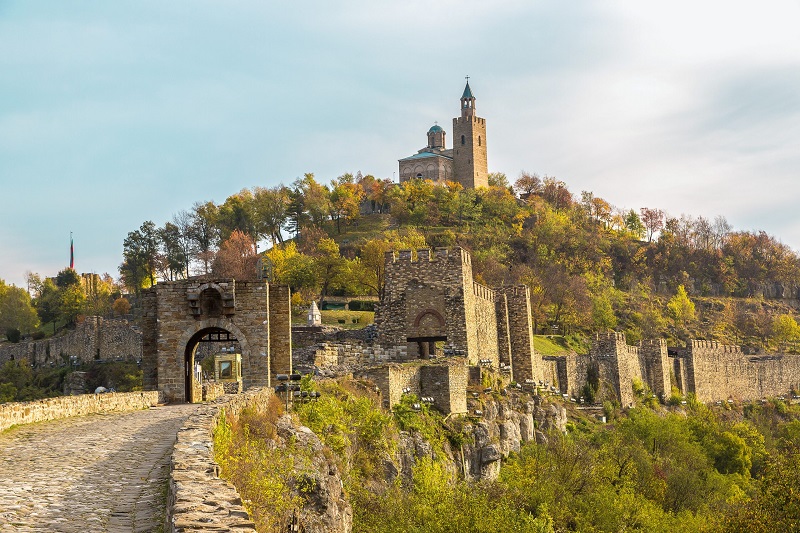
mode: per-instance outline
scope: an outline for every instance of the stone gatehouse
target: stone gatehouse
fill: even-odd
[[[522,286],[489,288],[474,281],[470,254],[460,247],[387,252],[385,260],[385,298],[376,310],[375,321],[377,333],[376,343],[385,351],[395,350],[397,362],[440,357],[446,357],[469,367],[491,366],[504,372],[513,380],[524,381],[542,377],[541,357],[534,352],[528,287]],[[447,372],[454,372],[452,361],[448,361]]]
[[[287,286],[272,285],[262,280],[204,279],[161,282],[143,293],[143,337],[142,362],[144,389],[162,391],[166,401],[200,401],[202,396],[195,370],[195,352],[200,344],[210,342],[233,347],[241,354],[241,367],[244,386],[269,386],[275,374],[291,372],[291,321],[290,292]]]

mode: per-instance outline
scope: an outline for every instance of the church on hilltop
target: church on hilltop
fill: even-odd
[[[488,187],[488,174],[486,140],[486,120],[477,116],[474,96],[468,80],[460,100],[461,105],[460,116],[453,119],[453,148],[446,148],[446,133],[443,128],[436,124],[430,128],[427,134],[427,146],[419,150],[416,154],[399,160],[399,179],[401,183],[415,178],[426,179],[441,183],[448,181],[458,182],[465,188]]]

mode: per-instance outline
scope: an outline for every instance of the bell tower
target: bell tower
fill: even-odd
[[[476,116],[476,99],[471,90],[467,77],[467,82],[460,100],[461,104],[461,111],[460,116],[453,119],[453,169],[455,181],[459,182],[466,188],[488,187],[488,172],[486,142],[486,128],[485,119]]]

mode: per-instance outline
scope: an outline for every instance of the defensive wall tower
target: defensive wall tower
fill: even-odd
[[[664,400],[671,393],[670,369],[667,345],[665,339],[650,339],[641,341],[639,347],[639,366],[643,383],[647,384],[651,391]]]
[[[456,247],[436,249],[432,252],[428,249],[387,252],[385,258],[385,297],[376,310],[375,321],[379,334],[379,344],[386,346],[406,346],[408,359],[433,355],[436,343],[444,343],[446,354],[465,356],[471,364],[477,364],[480,359],[493,355],[494,362],[499,362],[496,347],[493,354],[487,353],[478,342],[477,328],[473,306],[478,297],[475,293],[477,289],[472,278],[471,258],[465,250]],[[492,299],[491,306],[493,312],[494,304]]]
[[[529,379],[542,379],[543,372],[542,357],[534,351],[531,317],[530,294],[529,288],[524,285],[495,288],[496,298],[496,311],[498,326],[498,338],[500,358],[502,363],[506,353],[510,353],[510,360],[505,364],[512,364],[512,379],[522,383]]]

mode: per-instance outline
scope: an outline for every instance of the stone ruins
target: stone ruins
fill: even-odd
[[[642,341],[639,346],[628,346],[623,333],[609,332],[596,334],[588,355],[543,356],[534,351],[528,290],[526,286],[488,288],[473,281],[470,253],[459,248],[390,252],[386,256],[386,297],[376,310],[374,329],[360,336],[316,328],[292,328],[297,350],[295,361],[334,373],[350,372],[372,381],[380,390],[386,406],[397,404],[405,391],[430,398],[443,413],[465,413],[467,385],[479,386],[488,373],[505,385],[512,382],[543,387],[577,399],[591,374],[598,376],[600,398],[615,399],[625,407],[633,402],[635,380],[646,386],[663,401],[670,396],[673,386],[683,394],[694,393],[699,401],[741,400],[783,395],[800,389],[800,356],[780,354],[766,355],[745,355],[739,347],[721,345],[714,341],[692,340],[686,348],[670,349],[662,339]]]
[[[167,401],[197,402],[222,392],[222,384],[204,383],[197,370],[196,355],[223,351],[215,346],[227,347],[241,373],[241,383],[225,384],[224,391],[272,384],[274,376],[298,370],[324,375],[351,374],[371,381],[380,391],[385,407],[396,405],[404,393],[412,392],[431,401],[444,413],[464,413],[467,409],[467,386],[505,386],[511,382],[544,388],[579,399],[590,375],[595,376],[600,399],[615,399],[625,407],[634,401],[634,382],[639,382],[664,401],[676,390],[683,394],[693,393],[701,402],[754,399],[792,394],[800,389],[800,356],[786,354],[748,355],[738,347],[694,339],[684,348],[671,348],[661,339],[643,341],[637,346],[629,346],[622,332],[597,332],[587,355],[542,356],[534,351],[528,287],[522,286],[488,288],[474,281],[470,254],[459,247],[444,249],[388,252],[385,259],[386,297],[376,308],[375,323],[360,330],[340,330],[320,325],[315,312],[308,325],[291,327],[290,289],[261,280],[186,280],[160,283],[143,293],[143,317],[141,330],[123,321],[89,317],[68,335],[0,347],[0,361],[25,360],[33,366],[62,366],[96,360],[125,360],[142,364],[145,390],[159,391]]]

